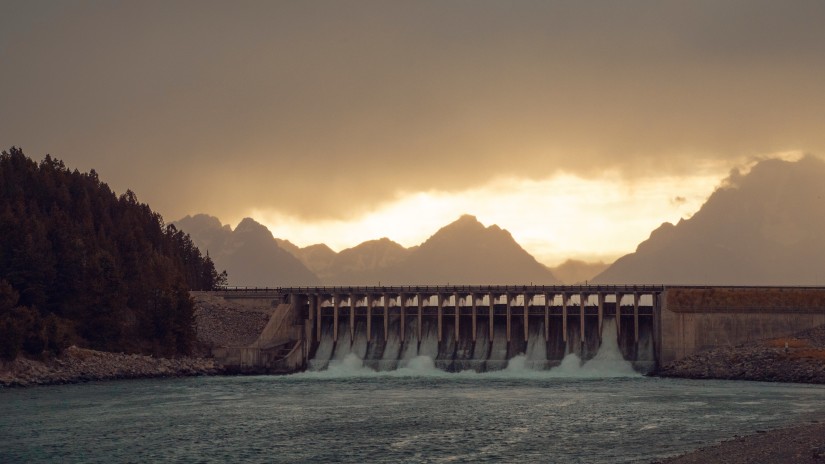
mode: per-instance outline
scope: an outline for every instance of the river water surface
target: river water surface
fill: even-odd
[[[825,388],[816,386],[722,381],[697,381],[645,378],[629,372],[602,372],[562,366],[552,371],[530,371],[515,361],[503,372],[449,374],[434,369],[424,357],[399,370],[381,373],[365,369],[353,358],[327,370],[287,376],[225,377],[121,381],[74,385],[0,390],[0,462],[359,462],[583,462],[592,463],[647,462],[734,436],[825,416]]]

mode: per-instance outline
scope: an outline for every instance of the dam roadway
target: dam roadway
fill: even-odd
[[[616,335],[622,355],[640,371],[653,371],[657,366],[715,346],[737,344],[757,339],[778,337],[825,324],[825,287],[668,286],[662,285],[415,285],[407,286],[352,286],[259,288],[227,287],[210,293],[230,301],[268,300],[274,309],[272,319],[256,343],[247,347],[227,347],[213,352],[229,364],[275,372],[305,370],[311,359],[326,356],[325,350],[341,350],[343,346],[364,345],[358,354],[362,359],[375,358],[390,362],[411,344],[417,344],[419,352],[427,351],[448,370],[482,366],[498,366],[493,360],[504,362],[518,354],[528,353],[543,368],[555,366],[568,353],[575,353],[585,360],[595,355],[600,346],[606,322]],[[422,342],[432,342],[435,347],[428,350],[421,347]],[[479,363],[481,355],[487,363]]]

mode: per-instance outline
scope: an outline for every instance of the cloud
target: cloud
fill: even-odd
[[[825,135],[820,126],[825,93],[820,77],[825,69],[825,3],[801,1],[790,5],[759,1],[664,3],[636,2],[430,2],[394,3],[365,1],[354,4],[337,2],[280,2],[242,4],[191,2],[75,3],[71,4],[17,3],[0,20],[0,57],[6,71],[0,77],[0,143],[19,145],[35,156],[50,153],[81,169],[94,168],[119,191],[131,188],[172,219],[202,210],[227,217],[252,206],[307,220],[339,219],[363,214],[404,197],[405,192],[461,192],[500,178],[545,179],[562,172],[597,180],[607,171],[625,179],[689,175],[697,165],[786,150],[825,152]]]

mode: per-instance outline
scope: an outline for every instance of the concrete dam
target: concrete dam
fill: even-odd
[[[262,301],[272,306],[272,317],[256,342],[250,345],[219,347],[212,351],[218,361],[242,371],[279,373],[326,369],[332,362],[355,356],[373,370],[389,370],[405,367],[410,360],[423,355],[431,359],[437,368],[448,371],[486,371],[504,369],[512,359],[521,356],[528,368],[549,369],[558,365],[571,352],[586,362],[608,345],[640,372],[651,372],[659,365],[713,347],[787,335],[825,323],[825,287],[726,287],[619,285],[577,286],[450,286],[231,288],[212,293],[232,302]]]
[[[547,369],[558,365],[567,354],[574,353],[584,360],[590,359],[599,351],[605,326],[615,331],[624,356],[639,366],[640,370],[648,370],[654,366],[652,327],[654,293],[613,294],[614,301],[608,301],[607,295],[545,292],[532,293],[501,290],[480,292],[480,288],[453,287],[449,293],[413,287],[376,293],[374,289],[355,289],[349,296],[316,294],[308,297],[306,322],[315,332],[308,337],[308,368],[316,370],[326,368],[331,360],[342,360],[349,355],[356,355],[367,367],[377,370],[394,370],[420,355],[431,358],[437,368],[448,371],[473,370],[479,372],[504,369],[515,356],[524,355],[529,368]]]

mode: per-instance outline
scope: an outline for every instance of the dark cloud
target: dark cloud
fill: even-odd
[[[702,1],[696,2],[214,2],[25,2],[5,2],[0,19],[0,144],[22,146],[37,157],[48,152],[82,169],[95,168],[118,189],[132,188],[172,219],[201,210],[228,217],[251,207],[272,208],[303,216],[341,215],[342,208],[368,208],[402,190],[466,188],[500,175],[542,177],[561,169],[586,175],[618,168],[628,175],[688,172],[697,158],[737,157],[791,149],[825,152],[825,134],[821,129],[825,95],[821,77],[825,68],[825,4],[821,2]]]

